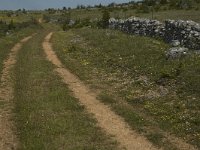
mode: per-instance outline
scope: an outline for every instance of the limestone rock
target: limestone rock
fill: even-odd
[[[168,52],[166,54],[167,59],[171,59],[180,58],[182,56],[186,55],[188,51],[188,48],[180,47],[172,47],[174,48],[170,48]]]

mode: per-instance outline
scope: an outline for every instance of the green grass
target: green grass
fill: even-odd
[[[180,20],[192,20],[196,22],[200,23],[200,17],[199,19],[200,11],[198,10],[193,10],[195,9],[187,10],[177,10],[171,9],[173,10],[169,10],[155,11],[153,13],[153,19],[158,19],[156,20],[164,21],[168,19]],[[131,9],[128,9],[126,12],[117,10],[112,12],[111,15],[112,17],[119,18],[127,18],[133,16],[139,17],[152,19],[152,13],[136,13],[136,11]]]
[[[66,32],[57,32],[53,37],[52,42],[57,54],[64,64],[69,68],[83,80],[92,87],[102,91],[100,98],[103,102],[109,104],[115,112],[122,116],[132,127],[148,137],[156,145],[169,149],[177,146],[171,145],[164,137],[164,132],[170,132],[192,144],[199,146],[199,134],[200,130],[199,125],[200,118],[199,109],[200,88],[199,67],[199,55],[190,55],[180,59],[174,60],[166,60],[165,56],[165,52],[170,46],[161,41],[145,37],[131,36],[117,31],[89,29],[85,29],[73,30]],[[155,135],[158,131],[159,135]]]
[[[113,141],[102,132],[100,128],[96,127],[96,122],[91,115],[86,112],[83,106],[81,106],[76,98],[72,97],[72,93],[56,74],[54,71],[54,66],[46,60],[41,44],[47,32],[42,31],[24,46],[19,53],[17,61],[17,65],[15,71],[16,80],[15,83],[15,96],[14,100],[15,102],[16,122],[21,145],[20,149],[23,150],[55,150],[59,149],[76,150],[81,150],[85,149],[90,150],[113,150],[117,149],[115,140]]]
[[[10,51],[13,46],[22,39],[27,36],[29,36],[35,32],[37,32],[38,27],[34,27],[30,28],[26,28],[14,33],[15,34],[13,34],[3,37],[0,38],[0,76],[3,68],[3,63],[6,58],[7,58]]]
[[[8,23],[12,20],[16,23],[18,23],[27,22],[33,18],[34,18],[38,19],[42,17],[43,12],[40,11],[36,12],[28,12],[27,14],[19,13],[17,14],[19,15],[14,15],[8,16],[7,13],[3,12],[0,11],[0,20],[4,21]]]
[[[170,10],[164,10],[156,12],[156,10],[153,14],[153,18],[158,20],[163,21],[167,19],[171,19],[180,20],[178,19],[187,20],[192,20],[197,22],[200,23],[199,14],[200,16],[200,11],[198,10],[190,9],[192,10],[176,10],[172,9]],[[75,9],[70,11],[71,15],[71,19],[76,20],[90,19],[92,20],[101,19],[102,17],[102,11],[101,9],[83,10],[79,10]],[[127,18],[132,16],[139,17],[147,18],[152,19],[152,13],[137,13],[135,9],[128,8],[127,11],[123,11],[123,9],[114,9],[114,10],[110,12],[110,16],[116,18]],[[49,15],[53,18],[60,18],[61,14],[62,13],[57,13],[59,14],[51,14]]]
[[[57,32],[53,37],[53,45],[59,57],[68,68],[94,89],[100,90],[99,100],[107,104],[118,114],[123,117],[128,124],[134,129],[145,136],[154,144],[165,149],[176,149],[176,145],[172,144],[165,136],[165,132],[170,132],[194,145],[200,147],[200,116],[199,112],[200,86],[200,71],[198,66],[200,65],[199,55],[192,55],[176,60],[166,60],[164,55],[169,46],[161,41],[145,37],[131,36],[117,31],[89,29],[83,29],[73,30],[66,32]],[[41,43],[46,33],[42,32],[39,36],[24,46],[18,57],[17,67],[15,71],[16,81],[15,86],[16,118],[21,145],[21,149],[88,149],[116,149],[116,143],[104,135],[100,129],[96,127],[96,121],[86,114],[84,108],[78,104],[78,100],[71,96],[72,94],[55,74],[52,72],[53,66],[44,60],[45,56],[41,47]],[[13,45],[24,37],[29,35],[35,31],[35,29],[27,28],[0,39],[0,75],[3,68],[3,62],[7,57]],[[164,11],[154,12],[154,18],[163,21],[166,19],[175,19],[192,20],[199,22],[200,11],[192,10],[168,10]],[[102,15],[100,10],[95,9],[93,10],[72,10],[71,15],[72,19],[100,19]],[[28,21],[33,17],[39,19],[44,12],[32,13],[26,15],[22,14],[18,16],[9,17],[4,14],[0,13],[0,19],[9,22],[13,20],[18,23]],[[115,10],[111,13],[111,17],[122,18],[126,18],[133,16],[148,18],[152,17],[151,13],[136,13],[136,10],[129,9],[127,11],[119,10]],[[57,28],[59,27],[48,24],[42,26],[49,29]],[[60,13],[52,16],[59,18]]]
[[[198,10],[168,10],[164,11],[154,12],[153,18],[158,20],[163,21],[167,19],[182,20],[192,20],[196,22],[200,23],[200,17],[199,19],[200,11],[200,10],[196,11]],[[144,14],[138,14],[135,16],[146,18],[150,18],[150,19],[152,18],[152,14],[150,13],[146,13],[148,14],[142,13]]]

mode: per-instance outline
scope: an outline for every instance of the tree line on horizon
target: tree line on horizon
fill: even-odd
[[[121,10],[126,11],[130,9],[132,9],[136,10],[136,13],[148,13],[152,11],[153,8],[155,10],[153,11],[158,11],[174,9],[187,9],[185,10],[192,9],[199,10],[200,4],[200,0],[143,0],[139,1],[131,1],[126,3],[122,3],[118,4],[113,2],[107,5],[102,5],[101,3],[97,5],[92,6],[90,5],[77,5],[77,7],[75,8],[68,7],[64,6],[62,9],[49,8],[44,11],[48,11],[51,14],[53,14],[59,11],[70,11],[75,9],[76,10],[86,10],[90,11],[92,9],[102,9],[100,10],[108,9],[110,12],[116,10]]]

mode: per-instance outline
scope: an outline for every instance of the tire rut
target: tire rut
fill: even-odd
[[[43,47],[46,54],[48,60],[53,63],[56,67],[55,71],[56,71],[61,78],[62,78],[64,83],[66,83],[73,92],[75,97],[79,99],[80,103],[84,106],[89,113],[93,114],[94,118],[98,121],[98,126],[102,128],[107,134],[112,135],[114,139],[118,142],[121,148],[124,148],[128,150],[155,150],[156,148],[144,137],[133,131],[128,125],[121,117],[117,115],[107,106],[96,99],[97,95],[95,93],[91,92],[89,88],[82,82],[81,82],[79,78],[73,74],[67,69],[65,68],[54,52],[50,42],[53,33],[49,33],[46,37],[43,43]]]
[[[16,57],[18,52],[21,48],[24,43],[31,39],[33,35],[31,36],[29,36],[23,39],[12,48],[7,60],[4,61],[4,69],[2,70],[2,74],[0,79],[0,132],[0,150],[16,150],[18,146],[18,141],[15,131],[16,133],[16,131],[13,120],[13,114],[12,109],[13,111],[14,105],[12,100],[13,98],[13,82],[11,73],[13,68],[16,63]]]

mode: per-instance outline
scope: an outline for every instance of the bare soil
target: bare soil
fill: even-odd
[[[128,150],[150,150],[156,149],[146,138],[142,136],[130,129],[130,128],[121,117],[117,115],[107,106],[96,99],[97,95],[90,90],[78,77],[73,74],[67,69],[65,68],[54,52],[50,43],[51,42],[49,42],[53,33],[51,33],[46,36],[44,43],[43,41],[43,47],[47,56],[48,60],[52,62],[56,67],[55,71],[56,71],[63,80],[64,84],[65,82],[73,92],[75,97],[79,99],[80,103],[84,106],[89,113],[93,114],[94,118],[98,121],[98,126],[102,128],[105,132],[113,137],[120,145],[120,147],[122,147]]]
[[[43,19],[41,18],[38,19],[39,24],[43,23]]]
[[[3,68],[0,84],[0,150],[13,150],[17,149],[18,145],[18,140],[16,135],[16,131],[13,120],[13,115],[12,111],[13,107],[13,100],[12,102],[13,96],[13,83],[11,73],[13,68],[16,63],[16,56],[18,52],[21,48],[23,44],[24,43],[28,41],[28,40],[32,38],[32,36],[30,36],[25,38],[18,43],[12,48],[10,53],[8,59],[4,61],[4,70]]]

